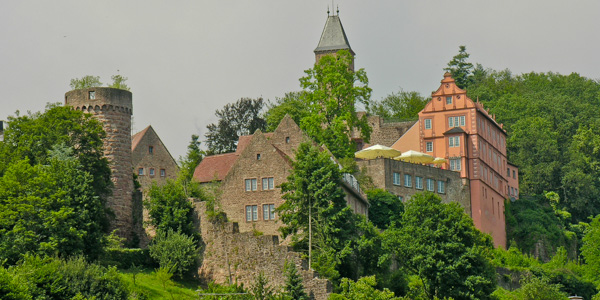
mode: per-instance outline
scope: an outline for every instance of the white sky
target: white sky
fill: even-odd
[[[326,11],[331,2],[326,0],[177,1],[103,0],[7,1],[0,1],[0,121],[17,111],[42,111],[47,102],[62,102],[71,78],[99,74],[103,83],[110,83],[110,75],[119,74],[128,77],[134,101],[134,128],[137,132],[151,123],[176,159],[185,153],[191,134],[199,134],[203,140],[207,124],[215,122],[214,111],[242,97],[261,97],[268,99],[283,96],[285,92],[299,90],[299,79],[314,62],[314,52],[327,16]],[[418,91],[426,96],[438,87],[446,64],[458,51],[459,45],[466,45],[472,62],[496,69],[509,68],[514,74],[551,71],[566,74],[573,72],[595,79],[600,78],[600,0],[526,0],[391,1],[338,0],[340,16],[351,46],[356,53],[356,68],[366,68],[375,100],[400,89]]]

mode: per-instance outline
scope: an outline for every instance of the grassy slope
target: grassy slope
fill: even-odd
[[[167,285],[167,292],[163,287],[163,283],[156,278],[153,270],[147,269],[140,272],[136,275],[136,280],[135,284],[137,288],[143,290],[148,295],[148,299],[163,299],[167,300],[176,299],[197,299],[198,297],[196,291],[199,287],[196,283],[189,281],[174,281],[171,285]],[[119,270],[124,281],[133,287],[133,276],[131,270]]]

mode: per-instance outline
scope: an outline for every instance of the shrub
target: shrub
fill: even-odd
[[[182,233],[173,231],[171,228],[167,232],[163,231],[158,231],[156,236],[153,240],[149,247],[151,257],[155,259],[159,264],[161,268],[165,268],[173,270],[180,277],[186,272],[197,265],[197,260],[199,257],[198,247],[193,237],[188,236]]]
[[[115,266],[121,269],[127,269],[135,265],[135,266],[147,268],[154,268],[158,265],[156,261],[150,256],[150,252],[148,249],[130,248],[113,248],[109,249],[105,249],[104,253],[101,256],[99,262],[102,265],[111,266]]]

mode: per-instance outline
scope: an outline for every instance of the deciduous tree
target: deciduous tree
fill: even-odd
[[[71,89],[73,90],[77,89],[81,89],[93,87],[99,87],[103,85],[100,81],[100,76],[95,76],[87,75],[83,77],[71,79],[70,84]]]
[[[370,113],[383,117],[383,119],[400,121],[407,120],[414,120],[418,119],[418,113],[424,108],[428,101],[428,99],[424,98],[417,92],[407,92],[402,90],[396,93],[392,93],[379,101],[374,101],[369,108]]]

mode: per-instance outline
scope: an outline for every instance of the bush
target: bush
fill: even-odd
[[[148,200],[144,202],[144,206],[148,209],[149,214],[151,218],[151,224],[155,227],[157,231],[166,231],[171,230],[181,232],[189,236],[197,237],[198,233],[194,225],[193,205],[188,199],[184,186],[179,182],[168,180],[165,185],[159,186],[154,182],[148,192]]]
[[[99,262],[101,265],[110,266],[115,266],[121,269],[127,269],[135,265],[136,266],[146,268],[154,268],[158,266],[157,262],[150,256],[150,252],[148,249],[130,248],[111,248],[109,249],[105,249],[104,253],[101,256]]]
[[[186,272],[196,266],[199,255],[197,244],[193,237],[188,236],[182,233],[173,231],[171,228],[167,232],[163,231],[158,231],[156,236],[153,240],[149,247],[151,257],[155,259],[159,264],[161,268],[166,268],[174,271],[174,273],[181,277]]]

